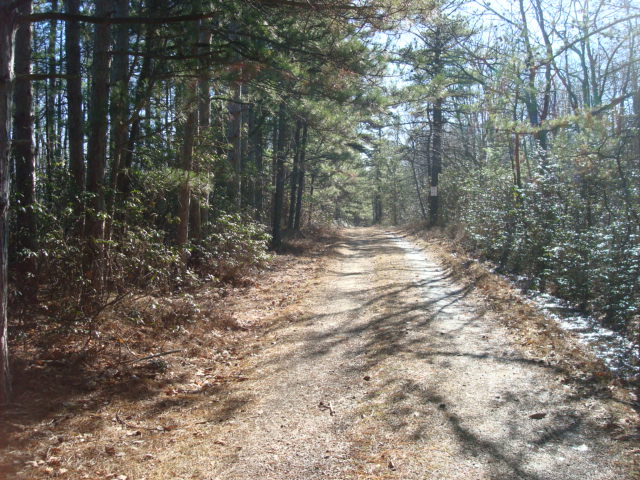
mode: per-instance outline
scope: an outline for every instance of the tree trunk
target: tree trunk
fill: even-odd
[[[540,111],[536,94],[537,90],[536,85],[536,78],[537,70],[529,33],[527,17],[524,6],[523,0],[518,0],[518,3],[521,16],[522,26],[522,31],[521,35],[524,41],[526,49],[525,66],[528,70],[527,83],[524,93],[524,99],[530,124],[534,127],[540,126],[541,120]],[[547,151],[547,131],[540,129],[534,135],[543,153]]]
[[[240,178],[240,184],[239,189],[241,197],[239,209],[244,206],[248,206],[250,197],[249,192],[249,185],[247,180],[248,172],[247,166],[248,164],[247,154],[248,150],[248,135],[246,134],[249,130],[248,127],[249,111],[247,103],[243,100],[248,98],[249,94],[249,88],[247,84],[243,82],[241,92],[241,96],[244,103],[241,104],[240,142],[240,170],[239,174]]]
[[[380,147],[382,144],[382,129],[378,127],[378,146],[374,158],[374,181],[375,181],[373,201],[373,224],[381,224],[383,215],[382,192],[382,179],[380,165]]]
[[[429,225],[434,226],[438,223],[439,217],[439,194],[438,190],[439,178],[439,174],[441,171],[442,147],[443,121],[442,109],[443,99],[437,99],[434,104],[433,109],[432,135],[431,168],[429,207]]]
[[[47,68],[48,78],[45,83],[45,121],[46,163],[46,171],[47,181],[45,186],[46,198],[48,201],[52,201],[52,196],[54,177],[53,169],[59,156],[59,145],[55,130],[56,119],[55,102],[55,97],[57,85],[56,73],[56,55],[57,21],[52,19],[49,23],[47,55]],[[58,10],[58,5],[57,0],[52,0],[50,8],[54,12]]]
[[[23,294],[27,299],[34,300],[37,292],[36,270],[37,266],[35,252],[37,248],[37,238],[36,217],[34,209],[36,198],[36,183],[35,158],[33,146],[32,90],[31,82],[27,77],[31,72],[31,52],[32,29],[30,23],[22,23],[17,30],[15,40],[15,67],[16,79],[14,85],[13,101],[15,106],[14,111],[14,126],[12,143],[15,165],[16,213],[16,223],[17,229],[15,233],[16,243],[19,259],[18,263],[19,283],[23,288]],[[32,1],[24,1],[18,9],[19,15],[29,15],[32,10]]]
[[[9,173],[9,144],[11,125],[12,92],[13,72],[13,47],[16,11],[12,0],[0,0],[0,405],[8,402],[11,394],[11,381],[7,333],[7,256],[9,194],[10,190]]]
[[[254,193],[255,196],[254,203],[256,210],[256,219],[261,222],[264,209],[264,163],[263,152],[264,154],[263,135],[264,120],[261,116],[261,123],[257,127],[255,133],[255,157],[256,179],[256,183]],[[261,107],[258,105],[256,115],[261,114]]]
[[[308,219],[307,223],[311,225],[313,217],[314,197],[314,190],[317,173],[313,172],[311,175],[310,187],[309,191],[308,214]]]
[[[154,64],[151,55],[154,29],[150,26],[147,26],[144,49],[146,55],[144,56],[139,76],[135,87],[132,116],[130,122],[131,125],[128,136],[127,148],[124,154],[123,164],[118,173],[117,186],[117,191],[120,198],[116,201],[123,206],[131,191],[131,169],[133,165],[134,154],[138,146],[141,130],[142,119],[141,114],[142,109],[148,106],[151,91],[153,87],[155,77],[153,74]],[[149,116],[148,108],[146,108],[146,115]],[[149,14],[154,13],[150,9]]]
[[[191,179],[193,163],[193,151],[195,136],[197,125],[197,111],[195,105],[188,105],[189,111],[184,125],[182,150],[181,155],[183,182],[179,190],[178,207],[178,215],[179,221],[176,238],[177,245],[184,245],[188,242],[189,234],[190,200],[191,196]]]
[[[303,197],[305,185],[305,168],[306,150],[308,135],[308,124],[304,120],[301,149],[300,147],[299,164],[298,184],[295,214],[294,226],[294,230],[299,232],[301,225],[301,215],[303,203]]]
[[[109,225],[111,224],[115,211],[118,207],[117,202],[119,195],[117,195],[118,177],[125,164],[125,156],[128,143],[128,124],[129,116],[128,112],[129,62],[129,29],[127,25],[116,25],[115,30],[115,44],[110,76],[111,95],[110,114],[110,157],[111,162],[110,175],[110,185],[111,189],[108,210],[112,215]],[[129,15],[128,0],[114,0],[115,16],[123,18]],[[111,227],[108,236],[112,235]]]
[[[88,202],[88,207],[85,220],[85,236],[89,242],[85,260],[85,268],[93,289],[98,292],[102,285],[102,252],[101,241],[104,237],[105,192],[104,187],[105,168],[107,145],[108,108],[109,86],[109,62],[110,28],[108,24],[95,24],[93,42],[94,46],[93,63],[91,69],[92,82],[89,109],[89,135],[87,151],[87,181],[86,190],[91,196]],[[105,17],[109,14],[110,0],[97,0],[96,5],[96,16]]]
[[[271,247],[275,249],[280,247],[282,241],[281,232],[281,228],[284,198],[284,174],[285,146],[287,139],[287,119],[285,102],[281,102],[279,108],[278,135],[277,146],[275,152],[275,190],[272,208],[272,243]]]
[[[376,187],[376,191],[374,195],[373,204],[373,224],[376,225],[381,223],[383,214],[383,208],[381,195],[378,187]],[[376,173],[376,177],[379,181],[379,170]]]
[[[302,128],[302,120],[298,119],[296,123],[296,129],[294,139],[294,151],[293,166],[291,174],[290,183],[289,213],[288,216],[287,229],[291,231],[294,227],[295,221],[297,194],[297,190],[299,178],[299,160],[301,149],[301,144],[300,139]]]
[[[380,224],[382,220],[383,212],[382,198],[381,191],[381,174],[380,169],[378,164],[376,162],[375,169],[375,189],[373,201],[373,224]]]
[[[394,168],[393,174],[392,191],[392,222],[394,226],[399,224],[399,198],[397,177],[397,173]]]
[[[69,152],[69,167],[72,179],[72,195],[75,212],[78,218],[78,224],[82,224],[81,218],[83,210],[82,194],[85,188],[84,141],[84,123],[82,105],[81,51],[80,50],[80,29],[78,21],[66,21],[65,27],[66,72],[67,76],[66,84],[67,94],[67,129]],[[79,6],[80,0],[66,0],[65,5],[66,13],[74,15],[79,13]]]
[[[229,192],[236,206],[239,210],[242,205],[242,159],[241,155],[242,145],[242,85],[240,81],[235,81],[233,85],[233,90],[234,100],[228,103],[229,121],[229,130],[228,143],[232,146],[229,155],[229,161],[233,171],[232,184]]]
[[[514,148],[514,178],[515,184],[518,188],[522,188],[521,175],[521,171],[520,148],[520,137],[519,133],[516,133],[514,143],[515,141]]]
[[[206,60],[201,60],[200,69],[197,85],[198,105],[198,129],[200,139],[205,138],[210,126],[211,112],[211,105],[208,66]],[[191,237],[197,239],[202,239],[202,233],[203,213],[208,212],[208,194],[205,193],[205,201],[201,203],[201,195],[193,195],[191,199],[191,211],[190,215],[191,233]],[[203,20],[199,23],[198,38],[198,49],[201,54],[208,52],[212,35],[208,23]],[[200,163],[196,162],[194,166],[194,171],[199,174],[203,171]]]
[[[412,145],[412,152],[410,161],[412,169],[412,175],[416,191],[416,195],[418,200],[422,218],[426,221],[428,220],[428,216],[425,207],[420,186],[420,183],[417,174],[415,163],[415,146]]]
[[[278,132],[278,116],[274,116],[273,121],[272,137],[271,142],[272,146],[271,165],[271,187],[275,190],[276,180],[276,170],[277,156]]]
[[[247,132],[246,141],[247,145],[246,158],[247,172],[245,186],[246,191],[245,196],[248,205],[250,205],[255,211],[256,203],[255,201],[256,197],[257,173],[256,175],[256,135],[257,129],[256,114],[256,105],[252,103],[248,108],[247,115]]]

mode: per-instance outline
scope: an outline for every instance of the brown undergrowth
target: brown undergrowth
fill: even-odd
[[[482,262],[475,258],[459,244],[437,230],[426,230],[420,226],[412,226],[395,233],[409,236],[416,245],[435,254],[453,277],[467,286],[472,286],[475,292],[483,298],[491,311],[509,330],[514,339],[528,357],[552,366],[557,366],[572,374],[565,379],[567,383],[577,383],[582,387],[583,393],[609,399],[609,405],[618,420],[610,426],[615,437],[624,441],[629,440],[635,442],[631,446],[636,449],[640,446],[640,422],[637,385],[617,377],[608,370],[603,362],[578,341],[574,334],[563,329],[531,302],[507,279],[491,271],[491,265]],[[640,460],[637,467],[640,474]]]
[[[0,478],[124,478],[117,469],[124,461],[156,462],[180,436],[198,437],[199,425],[225,418],[243,406],[224,398],[227,384],[244,381],[240,373],[244,359],[260,347],[261,331],[288,316],[301,296],[310,289],[305,284],[321,268],[325,254],[335,239],[335,231],[315,229],[287,240],[282,250],[264,270],[227,285],[206,285],[193,291],[161,296],[146,294],[130,298],[102,312],[91,335],[70,329],[62,333],[33,321],[29,330],[13,337],[12,345],[15,391],[12,405],[0,412]]]

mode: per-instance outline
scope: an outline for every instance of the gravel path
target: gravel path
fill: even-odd
[[[405,239],[374,229],[350,229],[322,279],[303,306],[304,317],[272,329],[266,336],[266,347],[250,361],[245,373],[250,378],[231,391],[227,403],[243,405],[219,425],[218,443],[210,477],[221,480],[260,479],[304,480],[323,479],[550,479],[628,479],[618,470],[619,458],[600,426],[607,422],[606,410],[596,399],[580,397],[566,378],[567,374],[523,357],[509,339],[508,333],[485,313],[480,300],[448,278],[440,266]]]

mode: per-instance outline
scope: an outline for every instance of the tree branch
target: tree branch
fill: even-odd
[[[167,24],[196,21],[213,18],[220,15],[219,11],[201,12],[192,14],[156,17],[141,16],[119,17],[103,17],[79,14],[71,14],[59,12],[45,12],[19,16],[17,21],[21,23],[30,22],[38,22],[55,20],[64,21],[75,21],[96,24],[117,24],[132,25]],[[316,2],[309,0],[302,2],[290,0],[255,0],[259,3],[266,6],[295,8],[299,9],[324,11],[328,10],[339,11],[374,11],[372,7],[361,5]],[[13,5],[17,5],[25,0],[16,0]]]

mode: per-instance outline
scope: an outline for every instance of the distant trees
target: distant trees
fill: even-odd
[[[426,122],[428,127],[419,145],[425,149],[426,171],[429,180],[428,197],[428,220],[430,225],[434,226],[438,224],[440,219],[440,207],[439,179],[442,171],[443,143],[444,130],[448,111],[457,108],[456,101],[468,94],[464,88],[474,80],[465,68],[465,41],[470,37],[471,32],[462,18],[456,11],[461,8],[461,2],[437,2],[428,17],[419,19],[412,32],[415,41],[400,52],[400,62],[410,65],[411,71],[409,76],[414,84],[407,89],[414,112],[413,121]],[[418,158],[414,156],[413,169]]]
[[[283,230],[298,230],[305,220],[324,213],[320,207],[312,211],[311,201],[324,202],[347,163],[356,164],[357,152],[341,144],[357,138],[358,123],[375,103],[367,92],[362,78],[380,67],[379,56],[366,42],[385,22],[386,1],[358,2],[211,2],[204,0],[173,3],[162,0],[150,2],[57,0],[36,2],[31,12],[31,1],[0,3],[0,223],[2,262],[0,293],[0,400],[6,399],[9,386],[6,315],[8,257],[18,302],[30,297],[27,307],[50,296],[69,299],[56,317],[89,323],[106,303],[129,289],[176,285],[209,270],[224,278],[223,268],[255,261],[241,250],[243,245],[259,259],[266,228],[271,232],[271,246],[280,246]],[[352,119],[341,131],[332,131],[338,107]],[[253,222],[271,219],[269,226],[259,227]],[[15,193],[9,210],[9,185]]]
[[[638,14],[627,2],[569,2],[559,6],[535,0],[520,0],[510,5],[485,4],[482,10],[468,6],[483,23],[472,36],[468,15],[429,18],[416,32],[417,44],[403,50],[401,60],[409,66],[412,83],[400,96],[410,114],[403,119],[407,125],[405,172],[415,178],[413,191],[420,197],[439,180],[440,223],[462,238],[480,254],[498,263],[503,270],[527,275],[529,286],[548,290],[582,306],[609,324],[632,331],[640,311],[638,283],[640,240],[637,100],[638,70],[637,54]],[[438,38],[448,45],[439,59]],[[433,225],[435,205],[431,198],[429,221]],[[414,199],[418,217],[422,198]],[[442,172],[436,153],[442,151]],[[459,20],[459,27],[443,29]],[[436,148],[441,133],[442,148]]]

